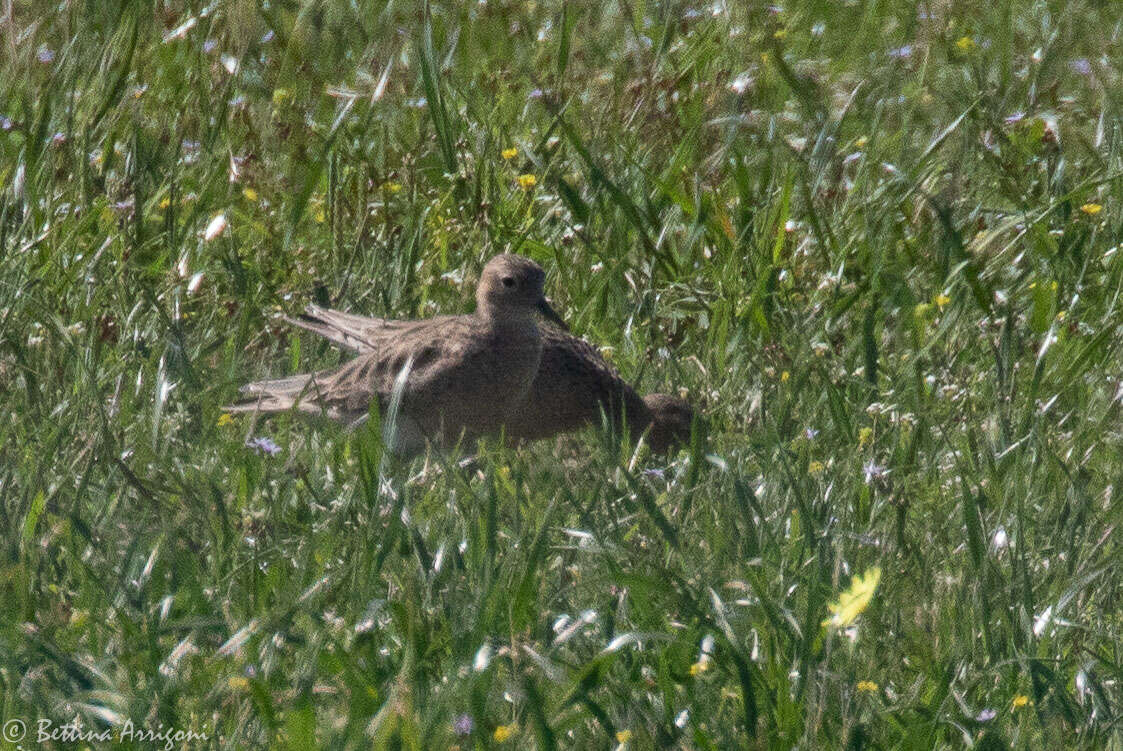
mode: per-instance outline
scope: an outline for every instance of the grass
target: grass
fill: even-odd
[[[953,3],[789,1],[781,9],[756,3],[416,3],[297,0],[204,4],[14,0],[0,29],[0,261],[0,715],[103,731],[125,723],[207,733],[210,746],[322,748],[1122,748],[1119,522],[1123,180],[1119,11],[1109,2]],[[488,257],[507,250],[541,260],[561,314],[644,391],[684,390],[706,412],[709,439],[665,462],[588,433],[519,450],[485,445],[477,475],[433,456],[426,472],[385,462],[377,429],[351,434],[282,419],[256,425],[220,417],[242,381],[338,363],[340,355],[274,318],[314,301],[373,315],[404,317],[470,310],[474,278]],[[246,446],[255,437],[277,442],[275,455]]]

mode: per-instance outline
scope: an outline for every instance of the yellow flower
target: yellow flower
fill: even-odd
[[[1012,704],[1012,709],[1016,710],[1026,706],[1029,702],[1029,697],[1025,695],[1018,695],[1013,698]]]
[[[272,94],[272,100],[274,105],[279,105],[290,99],[291,99],[291,93],[288,89],[282,88],[276,88]]]
[[[234,423],[234,419],[230,413],[224,413],[218,418],[217,423],[217,427],[224,427],[230,425]]]
[[[387,181],[381,186],[383,190],[391,194],[396,194],[402,190],[401,184],[393,181]]]
[[[169,198],[165,197],[160,201],[158,205],[161,210],[167,209],[171,203]]]
[[[1060,322],[1065,320],[1067,312],[1063,310],[1056,313],[1056,321]]]
[[[510,160],[514,158],[518,155],[518,150],[515,146],[501,150],[501,155],[504,160]]]
[[[934,299],[935,303],[941,311],[951,301],[950,297],[940,292]]]
[[[1091,202],[1082,205],[1080,208],[1081,211],[1090,216],[1093,216],[1099,213],[1103,208],[1101,204]]]
[[[537,184],[537,179],[535,175],[527,173],[525,174],[519,175],[517,179],[519,186],[525,190],[532,188]]]
[[[868,680],[862,680],[857,683],[856,686],[857,691],[868,693],[876,693],[879,691],[879,687],[876,682]]]
[[[781,383],[786,382],[790,379],[790,372],[785,370],[781,373],[780,378]]]
[[[864,135],[860,137],[855,141],[855,147],[860,149],[866,146],[868,142],[868,138]]]
[[[863,574],[854,576],[848,589],[840,594],[836,601],[827,606],[832,613],[831,617],[823,621],[823,625],[838,628],[843,628],[852,624],[856,619],[868,606],[880,581],[881,570],[878,566],[869,569]]]
[[[862,427],[859,432],[859,449],[869,444],[872,440],[873,430],[869,427]]]
[[[250,187],[246,187],[243,191],[243,195],[248,201],[255,202],[258,200],[258,194],[256,190]]]
[[[242,691],[249,689],[249,683],[248,679],[242,676],[231,676],[228,680],[228,685],[231,690]]]
[[[812,475],[816,475],[821,474],[824,470],[824,466],[822,462],[816,460],[810,462],[808,466],[808,473]]]
[[[970,36],[962,36],[956,43],[957,48],[964,53],[968,53],[976,47],[975,41]]]
[[[690,676],[695,677],[708,670],[709,668],[709,662],[706,660],[700,660],[690,666],[689,671]]]
[[[617,732],[615,737],[617,742],[620,744],[626,744],[632,739],[633,735],[632,731],[628,730],[622,730]]]
[[[513,723],[509,725],[501,725],[496,727],[493,734],[494,740],[500,743],[505,742],[516,734],[518,729],[517,725]]]

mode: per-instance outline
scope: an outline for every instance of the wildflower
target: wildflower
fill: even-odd
[[[996,710],[989,708],[985,708],[978,713],[978,714],[975,718],[976,722],[985,723],[994,719],[997,715]]]
[[[465,713],[460,715],[454,720],[453,729],[457,735],[464,736],[470,735],[473,729],[474,724],[471,716]]]
[[[790,379],[790,375],[789,371],[784,370],[780,376],[780,380],[782,383],[786,382]]]
[[[244,691],[249,689],[249,680],[243,676],[230,676],[228,679],[228,685],[231,690],[236,691]]]
[[[863,135],[856,139],[854,146],[859,149],[864,148],[868,143],[868,137]]]
[[[950,297],[942,293],[940,293],[934,298],[934,302],[941,311],[951,301]]]
[[[881,570],[878,566],[869,569],[862,575],[855,575],[852,579],[850,587],[839,595],[836,601],[827,605],[833,616],[823,621],[823,625],[838,628],[843,628],[851,625],[858,616],[867,608],[880,581]]]
[[[272,93],[272,101],[274,105],[281,105],[292,98],[291,92],[287,89],[283,88],[277,88]]]
[[[203,49],[204,53],[209,53],[214,50],[217,45],[217,41],[214,39],[206,39],[203,45]]]
[[[54,61],[55,57],[55,52],[45,46],[40,46],[36,55],[38,61],[43,64],[48,64]]]
[[[632,731],[626,729],[617,732],[615,736],[616,740],[620,747],[626,746],[629,743],[633,736]]]
[[[234,419],[231,414],[227,413],[223,413],[217,420],[217,427],[225,427],[234,423]]]
[[[501,725],[496,727],[493,734],[493,737],[496,742],[502,743],[508,740],[516,734],[518,729],[517,725],[512,723],[508,725]]]
[[[255,202],[258,200],[259,196],[256,190],[250,187],[246,187],[243,191],[243,195],[247,200],[251,202]]]
[[[257,437],[246,442],[246,446],[264,455],[275,456],[282,451],[281,447],[268,437]]]
[[[1026,706],[1029,702],[1029,697],[1025,695],[1018,695],[1013,698],[1012,704],[1012,710],[1016,710]]]
[[[912,56],[912,46],[908,44],[888,51],[888,56],[892,59],[906,59]]]
[[[402,190],[402,186],[400,183],[392,181],[387,181],[382,184],[381,189],[391,194],[396,194]]]
[[[865,480],[867,484],[876,479],[879,479],[885,475],[887,471],[886,467],[882,465],[878,465],[872,459],[863,466],[863,472]]]
[[[1013,125],[1019,122],[1025,118],[1026,114],[1024,111],[1017,111],[1012,114],[1004,118],[1004,123],[1009,126],[1009,125]]]
[[[170,207],[171,203],[170,198],[164,197],[158,204],[159,209],[164,210]]]
[[[778,40],[786,37],[789,32],[785,29],[781,28],[774,32],[773,37]]]
[[[510,160],[514,158],[518,155],[518,150],[515,146],[501,150],[501,157],[505,160]]]
[[[707,659],[703,659],[696,662],[691,665],[688,672],[691,677],[696,677],[709,669],[709,662]]]
[[[815,439],[819,435],[820,431],[816,429],[810,428],[806,428],[804,432],[804,436],[806,440],[810,441]]]
[[[1093,71],[1090,62],[1085,58],[1079,58],[1074,60],[1070,61],[1069,66],[1072,71],[1080,75],[1088,76]]]
[[[970,36],[962,36],[956,43],[956,47],[963,53],[967,53],[973,50],[977,46],[975,41]]]
[[[533,174],[528,173],[519,175],[517,179],[519,185],[523,190],[528,190],[534,187],[537,183],[537,177]]]
[[[859,448],[862,448],[869,444],[872,440],[873,432],[872,428],[868,427],[864,427],[859,430],[859,434],[858,438]]]
[[[741,95],[750,89],[753,83],[754,79],[751,72],[746,71],[737,76],[729,85],[730,90],[736,94]]]
[[[876,682],[868,680],[861,680],[856,685],[857,692],[872,693],[877,693],[879,690],[879,686]]]
[[[821,474],[824,470],[824,464],[820,461],[816,460],[810,462],[808,466],[808,473],[812,475],[817,475]]]
[[[213,217],[205,229],[203,237],[205,241],[211,241],[220,236],[225,230],[227,226],[227,221],[224,213],[219,213]]]
[[[1103,208],[1101,204],[1091,202],[1083,204],[1079,209],[1088,216],[1093,216],[1099,213]]]

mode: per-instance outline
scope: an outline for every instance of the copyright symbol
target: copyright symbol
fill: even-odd
[[[12,719],[5,722],[2,728],[2,735],[4,740],[10,743],[16,743],[20,741],[25,737],[27,730],[26,723],[20,719]]]

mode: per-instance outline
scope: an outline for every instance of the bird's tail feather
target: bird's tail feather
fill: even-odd
[[[371,345],[362,338],[360,334],[364,327],[371,325],[372,320],[364,317],[324,308],[314,305],[309,305],[303,314],[297,318],[285,317],[286,322],[299,328],[310,331],[342,347],[358,353],[372,351]]]

